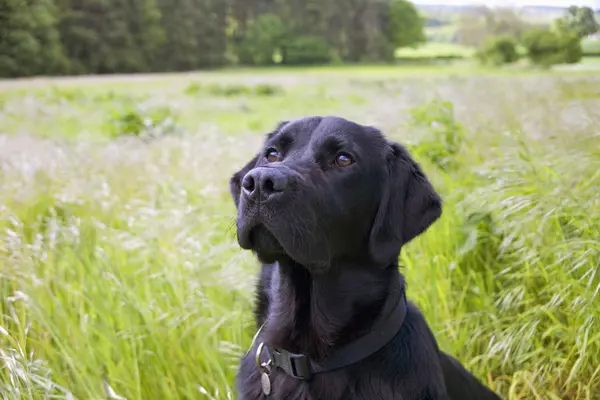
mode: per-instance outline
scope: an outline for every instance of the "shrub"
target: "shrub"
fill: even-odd
[[[523,44],[526,48],[528,57],[534,64],[546,66],[561,63],[561,48],[557,34],[549,29],[541,28],[537,28],[526,32],[523,38]]]
[[[128,105],[111,114],[109,130],[112,137],[117,137],[125,135],[131,135],[139,137],[145,137],[154,138],[175,133],[179,133],[181,129],[176,123],[176,118],[172,110],[167,107],[150,107],[144,104],[139,105]]]
[[[569,64],[573,64],[577,63],[582,60],[583,54],[581,39],[576,34],[568,32],[564,32],[560,37],[560,41],[562,45],[564,57],[564,62]]]
[[[248,86],[240,84],[227,84],[223,85],[215,84],[211,84],[206,87],[206,91],[211,95],[228,97],[232,96],[247,95],[251,94],[252,89]]]
[[[239,84],[215,84],[203,85],[198,82],[191,82],[185,90],[185,94],[193,96],[198,95],[202,92],[215,96],[222,96],[227,97],[244,95],[269,96],[274,96],[282,94],[284,91],[282,87],[277,85],[261,83],[253,87]]]
[[[412,126],[425,129],[425,134],[413,146],[413,150],[425,156],[441,169],[446,170],[453,168],[457,165],[457,160],[455,156],[460,152],[464,139],[464,130],[462,126],[456,119],[454,113],[454,106],[451,101],[435,100],[432,102],[412,109],[410,113],[412,118]]]
[[[202,86],[199,82],[192,82],[185,88],[184,93],[187,95],[197,95],[201,92],[203,87]]]
[[[524,35],[523,44],[527,50],[528,57],[535,64],[548,67],[555,64],[566,63],[576,63],[580,61],[582,57],[581,40],[574,34],[563,30],[555,31],[544,28],[536,28],[529,31]]]
[[[264,96],[266,97],[279,95],[283,93],[283,88],[280,86],[271,84],[267,84],[263,83],[264,84],[258,84],[254,89],[254,93],[258,96]]]
[[[481,62],[485,64],[498,65],[510,64],[518,60],[519,56],[517,49],[517,43],[512,37],[500,36],[498,37],[492,37],[487,39],[480,50],[478,51],[477,55]]]
[[[282,64],[297,65],[324,64],[330,62],[332,58],[331,54],[331,50],[326,42],[320,38],[312,36],[301,36],[288,40],[282,48]]]

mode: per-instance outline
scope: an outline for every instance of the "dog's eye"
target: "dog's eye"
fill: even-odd
[[[280,154],[277,150],[273,148],[269,148],[266,153],[266,158],[269,163],[274,162],[276,162],[280,160]]]
[[[354,163],[353,159],[349,154],[345,153],[340,153],[336,156],[335,161],[336,165],[340,167],[346,167]]]

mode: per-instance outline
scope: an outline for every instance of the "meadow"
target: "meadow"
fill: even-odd
[[[338,115],[381,128],[389,137],[408,146],[444,199],[443,216],[430,230],[404,248],[400,261],[408,282],[408,296],[422,309],[440,344],[506,399],[600,400],[600,73],[570,71],[491,71],[469,67],[373,67],[369,66],[216,71],[199,73],[0,81],[0,399],[234,399],[236,365],[253,338],[254,328],[251,311],[257,263],[251,254],[240,250],[235,240],[235,209],[228,190],[228,178],[258,150],[264,134],[282,120],[308,115]]]

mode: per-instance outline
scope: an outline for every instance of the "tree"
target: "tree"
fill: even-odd
[[[178,71],[220,66],[226,62],[227,42],[226,37],[228,2],[221,0],[158,0],[158,5],[161,15],[161,26],[165,34],[165,41],[160,51],[160,69],[167,71]]]
[[[568,32],[564,32],[560,34],[560,42],[562,49],[563,61],[568,64],[574,64],[580,62],[583,56],[583,51],[581,43],[581,38],[577,34]]]
[[[530,25],[520,17],[514,8],[503,7],[493,9],[489,9],[485,16],[485,21],[486,29],[489,35],[508,37],[511,37],[515,39],[520,39],[525,32],[530,29]]]
[[[489,34],[483,18],[479,15],[472,13],[464,13],[458,16],[456,38],[458,43],[467,46],[473,46],[477,47],[481,45]]]
[[[311,36],[301,36],[297,37],[294,37],[288,40],[283,47],[282,52],[283,57],[282,64],[297,65],[324,64],[331,61],[331,50],[325,41],[319,37]]]
[[[391,0],[388,6],[388,12],[387,23],[385,27],[385,33],[387,38],[396,48],[403,47],[414,47],[426,41],[426,38],[424,30],[425,20],[419,13],[414,4],[406,0]]]
[[[271,13],[261,15],[249,25],[244,38],[240,42],[237,49],[238,56],[243,64],[265,65],[274,63],[274,55],[276,51],[281,50],[282,46],[287,34],[286,27],[278,16]]]
[[[584,7],[572,6],[567,9],[564,16],[556,21],[559,29],[571,32],[582,38],[600,31],[600,26],[596,20],[594,15],[594,11],[589,7]]]
[[[457,34],[459,43],[466,45],[479,47],[483,45],[488,38],[500,36],[505,37],[510,37],[519,40],[526,31],[531,28],[530,24],[523,20],[514,8],[502,7],[493,9],[483,6],[473,7],[471,11],[464,13],[459,17]]]
[[[0,4],[0,76],[9,77],[64,73],[68,62],[64,54],[57,28],[56,10],[53,3],[49,0],[2,0]]]
[[[128,29],[130,33],[132,40],[133,49],[139,58],[139,62],[136,68],[139,71],[154,71],[158,70],[160,54],[160,50],[165,42],[165,32],[163,26],[161,26],[161,14],[156,0],[129,0],[126,4],[126,14]]]
[[[478,52],[478,57],[484,64],[500,65],[512,63],[518,60],[519,56],[517,50],[517,44],[516,40],[508,36],[500,36],[498,37],[491,37],[487,39],[483,46]]]
[[[566,63],[576,63],[582,58],[581,40],[578,36],[570,32],[556,31],[545,28],[535,28],[526,33],[523,39],[523,45],[526,47],[528,56],[533,63],[539,65],[547,67],[555,64]]]
[[[325,63],[334,60],[350,62],[393,60],[396,48],[417,45],[425,41],[424,20],[409,0],[0,0],[0,75],[9,76],[66,73],[72,74],[95,73],[122,73],[190,70],[220,66],[228,62],[239,62],[249,64],[272,64],[276,55],[281,55],[281,62],[290,64]]]
[[[56,0],[61,11],[60,34],[67,54],[71,60],[71,73],[149,72],[155,70],[158,52],[164,36],[160,23],[160,13],[155,0]]]

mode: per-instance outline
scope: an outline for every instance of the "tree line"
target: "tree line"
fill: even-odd
[[[393,59],[395,49],[404,46],[412,46],[425,41],[424,21],[412,3],[406,0],[0,0],[0,76],[9,77],[40,75],[87,74],[182,71],[217,67],[234,64],[251,65],[285,64],[296,65],[337,62],[388,61]]]
[[[479,49],[477,53],[478,58],[485,64],[503,65],[512,63],[520,59],[519,47],[523,48],[526,55],[533,64],[547,67],[556,64],[570,64],[577,63],[583,58],[582,39],[599,31],[600,25],[595,17],[594,11],[589,7],[570,6],[565,11],[563,15],[555,20],[548,26],[533,25],[521,20],[514,12],[514,10],[507,9],[494,13],[485,13],[487,34],[479,36]]]

